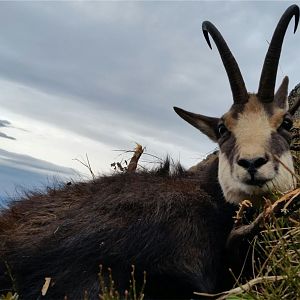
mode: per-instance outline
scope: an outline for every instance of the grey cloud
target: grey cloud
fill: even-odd
[[[49,162],[37,159],[28,155],[19,154],[0,149],[0,158],[2,162],[2,164],[4,163],[9,165],[12,166],[12,165],[21,169],[29,169],[33,170],[33,169],[37,172],[42,172],[46,171],[48,174],[53,173],[58,173],[63,176],[67,176],[74,175],[75,171],[73,169],[60,166],[50,163]]]
[[[0,127],[10,127],[11,123],[9,121],[5,120],[0,120]]]
[[[2,132],[0,132],[0,137],[9,139],[13,140],[17,140],[13,137],[9,136]]]
[[[0,120],[0,127],[11,127],[11,123],[9,121],[5,120]],[[6,134],[2,132],[0,132],[0,137],[9,139],[14,140],[15,140],[17,139],[13,137]]]
[[[200,135],[193,129],[184,124],[175,114],[171,107],[175,105],[193,111],[213,116],[220,116],[231,104],[231,93],[224,69],[215,46],[210,50],[202,36],[201,23],[207,19],[215,23],[224,36],[236,57],[239,63],[249,91],[257,90],[260,71],[269,40],[276,24],[283,11],[292,2],[125,2],[119,3],[97,2],[86,3],[68,2],[0,2],[0,76],[5,79],[55,97],[42,99],[38,97],[19,97],[12,101],[2,100],[1,104],[7,108],[25,115],[60,127],[108,144],[114,148],[120,147],[132,137],[145,136],[150,140],[157,140],[175,147],[183,144],[188,149],[195,149],[212,147],[207,138]],[[300,44],[299,33],[295,36],[288,32],[282,54],[279,80],[288,72],[291,78],[291,85],[299,82],[297,67],[300,63],[300,58],[297,54]],[[128,137],[121,133],[126,130]]]
[[[14,196],[18,190],[21,191],[26,191],[37,188],[42,189],[46,188],[47,186],[53,186],[55,181],[66,181],[72,178],[79,179],[79,174],[72,169],[60,166],[41,160],[32,157],[27,155],[23,155],[7,151],[0,149],[0,204],[9,198]]]

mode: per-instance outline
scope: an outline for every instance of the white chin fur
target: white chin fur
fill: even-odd
[[[273,179],[267,182],[261,187],[257,186],[253,186],[243,183],[237,179],[240,176],[231,173],[231,167],[225,155],[220,152],[219,157],[219,182],[223,191],[224,196],[226,201],[237,204],[244,200],[254,200],[258,196],[262,196],[268,194],[273,191],[285,192],[290,190],[295,187],[295,179],[291,173],[285,168],[280,164],[277,172]],[[292,171],[294,171],[293,162],[292,157],[290,152],[287,152],[280,156],[280,161]],[[276,173],[271,172],[272,176]],[[233,168],[233,172],[235,172],[235,168]]]

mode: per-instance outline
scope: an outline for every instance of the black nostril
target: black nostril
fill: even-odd
[[[259,168],[260,167],[268,162],[268,159],[263,157],[258,158],[254,159],[253,163],[255,168]]]
[[[247,169],[249,168],[251,164],[251,160],[243,159],[239,159],[237,162],[237,164],[246,169]]]
[[[248,170],[253,170],[257,169],[262,166],[268,162],[268,158],[260,157],[252,159],[239,159],[237,162],[238,165]]]

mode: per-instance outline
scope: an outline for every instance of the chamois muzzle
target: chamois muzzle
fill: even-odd
[[[217,47],[228,76],[231,88],[234,103],[237,104],[244,103],[248,101],[248,95],[245,84],[238,65],[236,61],[227,44],[221,34],[218,30],[212,23],[208,21],[204,21],[202,24],[202,28],[204,36],[210,48],[213,49],[210,42],[208,33],[211,35]]]
[[[287,28],[292,18],[295,17],[294,33],[296,32],[299,20],[299,7],[296,5],[292,5],[288,7],[282,16],[277,25],[270,43],[264,62],[260,79],[258,92],[258,96],[261,102],[266,103],[272,102],[274,99],[274,94],[276,79],[277,72],[283,41]]]
[[[250,185],[257,185],[259,186],[266,182],[268,180],[262,179],[258,179],[256,176],[259,168],[266,164],[268,162],[268,158],[266,157],[256,157],[258,158],[248,159],[239,159],[237,162],[237,164],[243,168],[249,173],[250,177],[251,178],[247,180],[246,183]]]

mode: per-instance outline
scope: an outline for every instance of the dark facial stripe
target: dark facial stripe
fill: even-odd
[[[270,139],[269,146],[272,151],[271,152],[272,154],[277,156],[280,157],[281,155],[289,150],[290,140],[291,140],[290,135],[290,133],[288,131],[281,129],[280,128],[279,132],[273,132]],[[278,171],[279,165],[279,161],[275,160],[274,162],[276,174]]]
[[[273,132],[271,135],[270,141],[269,144],[271,152],[271,153],[280,157],[283,153],[289,150],[289,145],[291,140],[291,136],[289,132],[285,130],[281,129],[280,128],[279,132]]]
[[[266,113],[270,118],[274,113],[274,107],[273,103],[263,103],[263,104],[264,109]]]
[[[243,113],[245,108],[245,104],[233,104],[230,110],[231,114],[231,117],[234,119],[238,119],[239,115]],[[263,107],[267,115],[270,117],[274,114],[274,107],[273,103],[262,103]],[[260,104],[261,106],[261,103]]]
[[[219,139],[219,144],[221,152],[224,153],[230,163],[231,167],[233,165],[233,161],[236,153],[237,151],[236,142],[236,138],[230,132],[228,136],[225,136]]]

